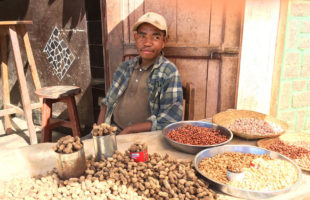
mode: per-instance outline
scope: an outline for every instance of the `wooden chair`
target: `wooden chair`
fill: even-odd
[[[195,93],[195,88],[193,84],[189,82],[187,82],[186,81],[185,86],[182,86],[183,92],[183,110],[184,108],[183,116],[183,120],[194,120],[194,111]]]
[[[48,87],[44,87],[37,90],[35,92],[39,97],[43,98],[42,113],[42,128],[41,133],[42,135],[41,142],[51,142],[51,131],[55,128],[61,126],[71,128],[74,136],[81,136],[81,132],[78,114],[75,99],[75,95],[79,94],[81,91],[80,87],[74,86],[52,86]],[[52,118],[52,104],[57,102],[63,102],[67,104],[68,112],[70,121],[61,120]]]

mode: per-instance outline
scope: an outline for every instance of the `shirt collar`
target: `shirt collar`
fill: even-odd
[[[152,66],[154,68],[158,67],[159,65],[162,61],[164,56],[164,52],[162,50],[159,56],[158,56],[154,62],[146,66],[141,67],[139,63],[140,63],[141,57],[142,56],[138,56],[136,60],[136,66],[135,64],[134,69],[137,69],[142,68],[144,70],[150,69],[148,68]]]

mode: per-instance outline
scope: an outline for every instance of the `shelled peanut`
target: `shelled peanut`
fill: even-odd
[[[94,136],[103,136],[115,133],[117,131],[117,127],[113,126],[108,125],[110,124],[103,123],[99,125],[98,125],[94,123],[93,126],[93,128],[91,132],[93,135]]]
[[[101,161],[97,162],[93,159],[87,160],[87,169],[84,176],[77,178],[72,178],[68,180],[60,180],[55,172],[43,177],[28,179],[30,180],[23,179],[19,182],[15,182],[9,186],[5,195],[6,199],[15,199],[18,197],[22,197],[26,199],[138,199],[162,200],[169,199],[209,199],[207,200],[217,199],[217,195],[212,190],[208,189],[208,183],[197,177],[193,168],[190,162],[178,161],[171,159],[168,155],[162,156],[156,153],[150,155],[149,161],[144,163],[143,162],[137,163],[130,159],[128,150],[124,154],[117,151],[113,156],[107,159],[102,157]]]
[[[58,140],[56,146],[53,147],[53,150],[58,153],[63,153],[67,154],[75,152],[79,150],[83,147],[83,143],[81,142],[79,136],[73,137],[70,135],[67,136],[63,137]]]

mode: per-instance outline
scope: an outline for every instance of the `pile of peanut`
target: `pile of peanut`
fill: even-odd
[[[117,127],[111,126],[109,124],[103,123],[99,125],[98,125],[94,123],[93,126],[93,128],[91,132],[93,135],[94,136],[103,136],[113,134],[117,131]]]
[[[71,135],[67,135],[67,136],[60,138],[57,142],[56,146],[53,147],[53,150],[58,153],[62,153],[69,154],[80,150],[83,146],[82,142],[81,142],[79,137],[72,137]]]
[[[72,178],[68,180],[60,180],[55,172],[43,177],[11,181],[7,187],[5,195],[5,199],[55,199],[132,199],[137,200],[141,199],[160,200],[170,199],[175,200],[181,199],[185,200],[208,199],[208,200],[217,199],[216,193],[208,188],[208,183],[196,176],[195,171],[191,165],[191,162],[176,161],[167,155],[163,157],[157,153],[151,154],[148,162],[143,162],[135,163],[129,156],[129,150],[124,153],[117,152],[111,157],[105,160],[103,156],[101,161],[97,162],[93,159],[87,160],[87,169],[84,176],[77,178]]]
[[[140,152],[144,151],[147,147],[148,146],[144,143],[142,144],[136,143],[135,143],[131,145],[129,149],[129,152],[135,153],[136,152]]]
[[[198,145],[208,145],[219,144],[224,142],[228,140],[228,138],[224,135],[220,133],[220,130],[217,130],[212,128],[195,126],[190,125],[186,125],[179,128],[172,130],[171,131],[167,133],[167,137],[172,140],[176,141],[183,144]]]
[[[228,128],[235,132],[246,133],[246,134],[264,136],[277,135],[282,132],[284,131],[281,127],[281,126],[272,122],[268,122],[260,119],[250,118],[240,118],[238,119],[237,119],[228,126]]]

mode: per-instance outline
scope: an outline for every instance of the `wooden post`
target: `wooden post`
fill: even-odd
[[[77,136],[80,137],[81,135],[81,133],[79,119],[76,105],[75,98],[74,96],[70,96],[70,97],[66,99],[66,100],[68,111],[69,116],[72,130],[73,136]]]
[[[20,87],[21,96],[23,107],[25,118],[27,122],[30,140],[31,145],[32,144],[36,144],[37,142],[37,138],[35,129],[32,118],[32,114],[31,103],[28,91],[27,84],[25,76],[23,69],[22,59],[19,44],[15,26],[10,24],[9,29],[9,34],[11,39],[14,57],[15,59],[17,74]]]
[[[37,89],[41,88],[41,85],[39,79],[35,62],[31,46],[28,34],[29,33],[25,31],[25,26],[26,25],[22,24],[18,26],[19,28],[19,30],[18,30],[23,39],[25,47],[28,60],[32,76],[32,78],[34,82],[35,88]]]
[[[6,36],[4,35],[0,35],[1,53],[1,65],[2,83],[3,104],[3,108],[6,109],[7,109],[9,104],[10,104],[10,93],[8,77],[7,55],[7,45]],[[5,130],[7,134],[12,133],[11,122],[11,120],[10,115],[6,115],[4,116],[5,122]]]
[[[51,131],[49,125],[49,121],[51,117],[52,113],[52,100],[48,99],[43,99],[42,112],[42,116],[41,133],[41,142],[47,142],[51,141]]]

